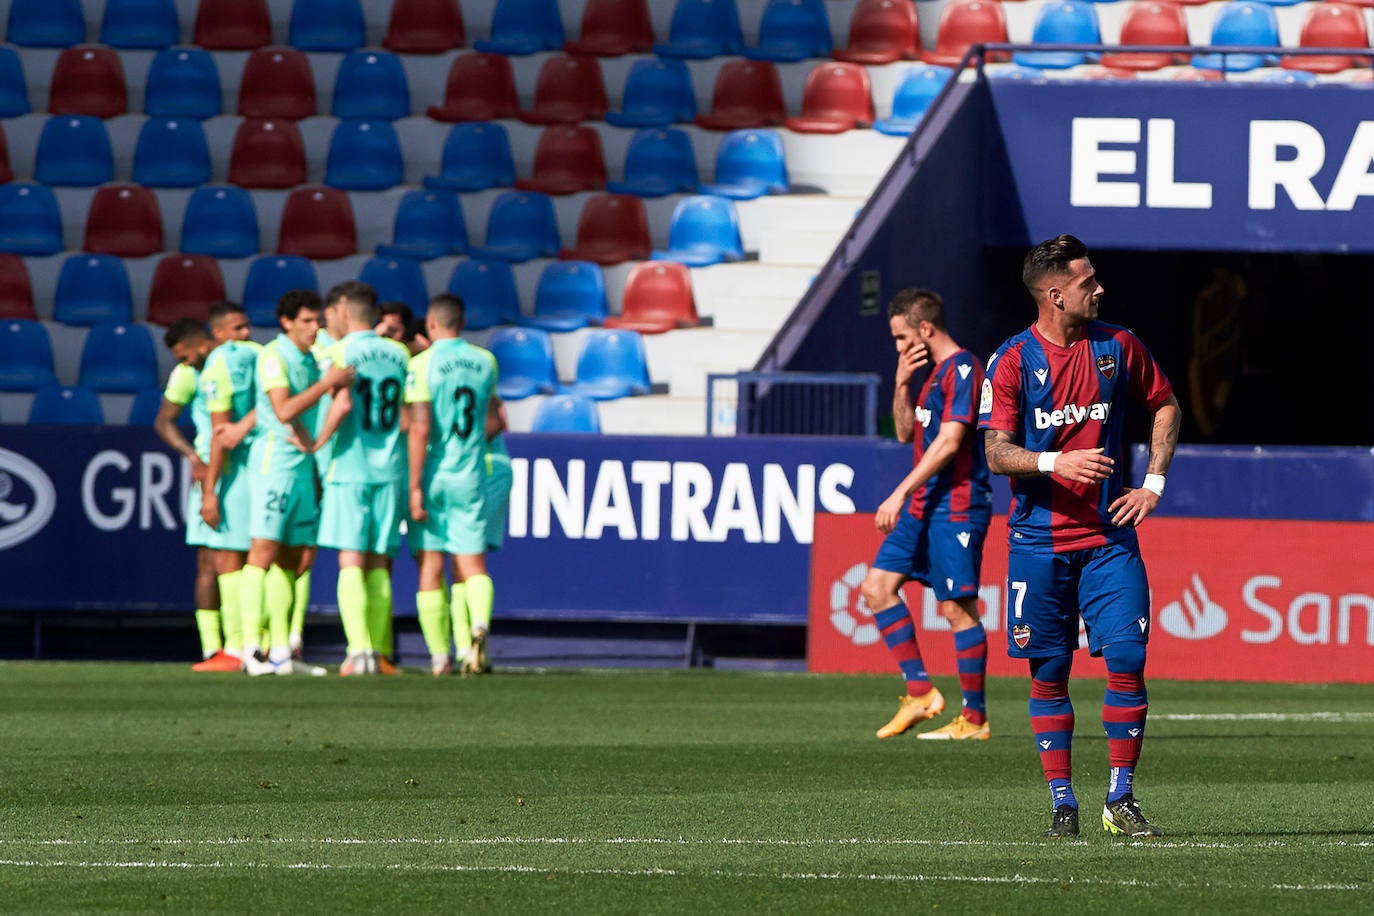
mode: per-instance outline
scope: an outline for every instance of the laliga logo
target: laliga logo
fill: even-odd
[[[837,631],[857,646],[871,645],[879,641],[881,634],[859,589],[867,573],[867,564],[860,563],[853,566],[831,585],[831,599],[832,613],[829,621]]]
[[[1166,632],[1177,638],[1191,640],[1207,639],[1217,635],[1225,629],[1229,618],[1225,609],[1211,600],[1198,574],[1194,573],[1192,577],[1192,589],[1183,589],[1182,604],[1177,601],[1164,605],[1159,614],[1159,622]]]
[[[22,543],[41,531],[52,517],[56,504],[56,495],[52,482],[38,466],[17,453],[0,448],[0,550]],[[15,483],[16,479],[31,492],[27,501],[16,490]]]

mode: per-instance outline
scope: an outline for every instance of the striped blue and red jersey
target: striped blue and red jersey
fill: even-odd
[[[923,519],[940,518],[956,522],[987,521],[991,514],[991,494],[985,453],[975,432],[975,400],[985,378],[981,362],[967,350],[960,349],[939,363],[930,373],[914,399],[917,430],[913,443],[913,467],[919,462],[946,422],[963,423],[968,427],[958,450],[946,465],[913,493],[909,509],[915,517]]]
[[[1099,484],[1079,484],[1052,475],[1011,479],[1012,497],[1009,521],[1013,548],[1061,552],[1100,546],[1110,541],[1134,543],[1135,529],[1114,527],[1108,507],[1125,487],[1122,457],[1126,403],[1128,399],[1152,413],[1171,397],[1172,385],[1144,345],[1128,329],[1098,321],[1088,323],[1083,337],[1067,348],[1046,340],[1034,326],[1007,340],[991,358],[979,405],[979,429],[1013,432],[1019,445],[1033,452],[1102,448],[1116,463],[1112,478]]]

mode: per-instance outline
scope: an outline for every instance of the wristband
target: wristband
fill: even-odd
[[[1164,491],[1166,478],[1161,474],[1146,474],[1142,484],[1142,488],[1148,490],[1161,498]]]
[[[1037,461],[1037,467],[1040,473],[1045,474],[1049,474],[1053,472],[1054,464],[1056,459],[1062,453],[1055,451],[1040,452]]]

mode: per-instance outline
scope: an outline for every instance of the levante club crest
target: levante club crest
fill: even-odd
[[[1111,380],[1114,376],[1116,369],[1116,361],[1113,355],[1107,354],[1103,354],[1096,358],[1096,366],[1106,379]]]
[[[1013,625],[1011,632],[1011,636],[1018,648],[1023,649],[1027,646],[1031,638],[1031,627],[1023,624]]]

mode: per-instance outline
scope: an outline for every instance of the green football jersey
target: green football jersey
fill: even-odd
[[[253,341],[228,341],[216,347],[211,353],[200,376],[200,389],[209,414],[228,412],[231,421],[236,422],[253,410],[256,400],[256,365],[262,346]],[[256,431],[255,429],[231,455],[231,460],[245,461]]]
[[[303,353],[282,333],[262,349],[257,361],[256,382],[256,434],[250,451],[250,467],[260,473],[288,472],[295,470],[310,458],[288,441],[288,430],[275,414],[269,395],[270,390],[285,388],[289,396],[302,392],[317,382],[322,375],[314,358],[309,353]],[[308,430],[316,428],[317,404],[299,416],[299,422]]]
[[[429,403],[431,412],[430,434],[425,465],[425,475],[470,473],[485,476],[486,439],[485,422],[489,401],[497,380],[496,358],[488,351],[475,346],[460,338],[438,340],[428,349],[412,357],[407,378],[406,403]]]
[[[351,388],[352,408],[339,426],[332,444],[331,460],[324,478],[326,482],[373,484],[395,481],[405,476],[405,443],[399,431],[409,353],[404,344],[367,330],[349,333],[326,351],[324,362],[329,365],[354,367],[356,375]]]
[[[199,382],[200,373],[193,368],[179,362],[170,373],[164,392],[164,399],[185,409],[189,406],[191,418],[195,432],[192,444],[195,451],[202,461],[208,462],[212,429],[206,402],[200,391]]]
[[[322,373],[327,369],[326,355],[329,349],[337,342],[322,326],[317,332],[315,341],[311,348],[311,354],[319,366]],[[332,443],[328,443],[315,452],[314,457],[320,479],[325,480],[332,454]],[[333,394],[326,394],[319,402],[317,413],[317,422],[310,430],[313,436],[318,434],[324,423],[333,400]]]

